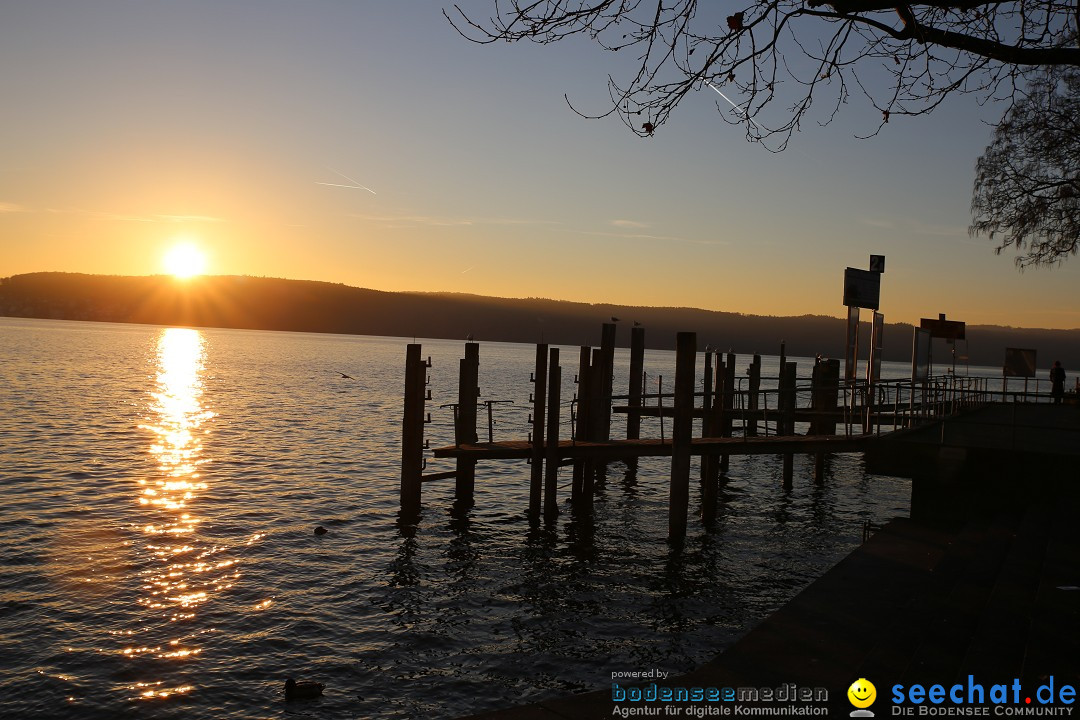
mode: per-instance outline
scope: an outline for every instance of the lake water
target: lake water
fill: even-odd
[[[575,517],[567,504],[551,530],[531,527],[527,518],[529,465],[518,462],[480,463],[474,509],[452,514],[453,481],[425,484],[423,515],[413,537],[404,536],[397,522],[405,339],[0,319],[0,706],[5,717],[94,718],[444,718],[606,686],[613,671],[658,668],[678,674],[712,657],[858,545],[864,523],[908,514],[909,484],[902,480],[867,475],[858,454],[831,457],[824,486],[812,482],[813,458],[796,456],[794,487],[782,488],[780,457],[733,458],[716,522],[706,528],[696,519],[697,485],[692,482],[691,523],[683,550],[666,543],[669,459],[642,460],[636,472],[613,462],[590,517]],[[494,409],[496,440],[526,436],[533,346],[482,343],[480,377],[483,399],[515,400]],[[424,341],[424,354],[432,356],[431,446],[452,443],[451,411],[438,405],[455,401],[460,342]],[[281,686],[288,675],[326,683],[325,697],[306,703],[284,703]],[[674,353],[648,352],[645,370],[674,379]],[[572,396],[577,348],[564,348],[564,402]],[[616,393],[626,386],[628,353],[620,349],[616,362]],[[643,435],[659,435],[657,420],[643,420]],[[775,376],[778,359],[765,357],[764,372]]]

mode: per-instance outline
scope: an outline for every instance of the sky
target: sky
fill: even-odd
[[[880,303],[887,322],[913,322],[940,314],[973,324],[1080,329],[1080,258],[1051,269],[1017,271],[1011,250],[996,256],[991,241],[967,235],[973,169],[1001,109],[979,107],[972,97],[955,97],[926,118],[895,118],[874,138],[860,141],[881,119],[855,96],[827,128],[807,122],[784,153],[770,154],[720,118],[712,91],[692,92],[652,138],[638,138],[614,118],[588,121],[568,109],[564,94],[585,111],[605,109],[607,73],[626,78],[633,59],[604,51],[585,39],[549,45],[469,43],[448,24],[437,1],[331,0],[30,0],[0,4],[0,277],[44,270],[145,276],[164,272],[161,258],[181,240],[195,244],[207,255],[206,272],[318,280],[391,291],[442,291],[639,305],[686,306],[763,315],[842,315],[843,268],[867,268],[871,253],[887,256]],[[493,0],[470,0],[461,6],[485,17]]]

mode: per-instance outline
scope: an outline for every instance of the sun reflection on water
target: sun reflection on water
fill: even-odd
[[[234,560],[215,557],[228,548],[199,539],[197,529],[201,520],[193,509],[199,495],[208,489],[201,471],[208,461],[201,442],[208,422],[216,415],[203,403],[203,384],[205,341],[200,331],[190,329],[170,328],[162,331],[157,341],[157,374],[147,420],[140,428],[150,433],[149,453],[157,460],[158,472],[139,481],[138,504],[145,509],[145,521],[139,528],[146,539],[143,547],[150,557],[149,567],[139,574],[142,582],[138,603],[150,613],[148,620],[165,621],[164,637],[153,643],[133,643],[119,650],[125,656],[188,661],[198,657],[203,650],[191,641],[201,630],[183,631],[215,594],[232,587],[239,574]],[[147,682],[132,686],[140,699],[155,699],[190,692],[191,686],[163,687],[162,682]]]

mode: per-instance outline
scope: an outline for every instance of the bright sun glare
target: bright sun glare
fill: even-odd
[[[203,273],[206,265],[206,256],[201,250],[191,243],[179,243],[170,248],[163,257],[163,266],[168,273],[180,279],[186,279]]]

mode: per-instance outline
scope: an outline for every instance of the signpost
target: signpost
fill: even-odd
[[[874,310],[879,310],[881,273],[847,267],[845,271],[844,286],[844,304],[849,307],[866,308]]]
[[[1006,348],[1005,363],[1003,367],[1003,400],[1007,387],[1008,377],[1024,377],[1024,394],[1028,392],[1028,378],[1036,376],[1036,349]]]
[[[952,371],[955,375],[955,340],[966,340],[966,326],[964,322],[947,320],[945,313],[940,313],[938,319],[921,318],[920,323],[920,328],[929,331],[931,338],[938,338],[945,339],[952,347],[951,351],[952,357]]]
[[[880,306],[880,282],[885,266],[885,258],[881,255],[870,255],[870,270],[861,270],[849,267],[845,269],[843,302],[848,309],[847,338],[845,357],[845,380],[852,389],[857,377],[860,309],[865,308],[874,310],[872,331],[866,375],[868,389],[864,405],[866,412],[863,430],[868,432],[874,385],[880,376],[882,334],[884,321],[881,313],[877,312]]]

